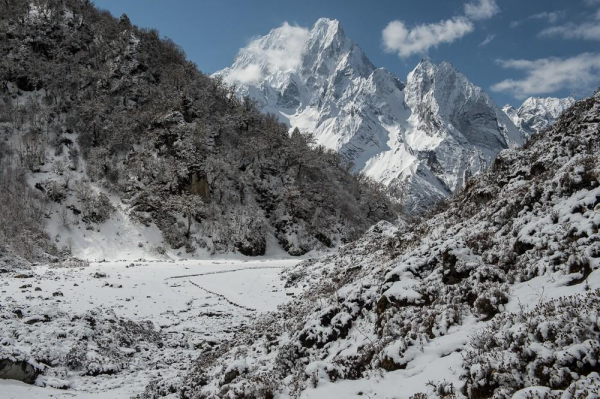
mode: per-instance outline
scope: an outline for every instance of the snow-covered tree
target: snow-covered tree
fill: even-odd
[[[183,214],[186,220],[187,224],[185,236],[189,238],[191,232],[192,222],[198,219],[196,218],[204,213],[204,202],[200,196],[185,193],[185,194],[171,196],[169,199],[169,203],[168,207],[174,212]]]

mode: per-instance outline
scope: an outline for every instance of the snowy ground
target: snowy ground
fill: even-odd
[[[38,387],[10,380],[0,380],[0,397],[5,398],[127,398],[142,391],[145,385],[154,377],[165,376],[182,377],[190,364],[198,355],[198,348],[205,343],[229,338],[259,312],[275,310],[278,305],[287,301],[295,293],[285,290],[279,276],[280,269],[298,263],[301,259],[261,260],[146,261],[142,262],[118,261],[95,263],[86,268],[63,268],[55,269],[44,266],[35,266],[30,279],[4,277],[0,282],[0,311],[3,304],[21,304],[30,309],[46,306],[54,307],[71,315],[82,314],[94,309],[113,309],[117,317],[135,321],[150,320],[180,346],[174,347],[167,344],[150,363],[132,362],[130,369],[113,375],[87,376],[80,375],[70,376],[71,389],[65,390]],[[46,323],[37,323],[23,328],[49,329]],[[0,325],[2,336],[8,336],[11,326]],[[59,291],[63,296],[53,295]]]
[[[208,343],[230,338],[260,312],[271,311],[297,293],[285,288],[279,272],[298,263],[301,259],[227,260],[211,260],[149,261],[116,261],[95,263],[85,268],[51,268],[47,266],[35,266],[29,279],[4,276],[0,283],[0,312],[4,304],[20,304],[24,309],[50,306],[72,315],[80,315],[95,309],[112,309],[117,317],[137,321],[150,320],[169,338],[165,347],[141,360],[131,362],[127,369],[117,374],[95,376],[69,375],[70,388],[66,390],[35,386],[11,380],[0,380],[0,398],[80,398],[85,399],[128,398],[142,392],[147,383],[157,377],[168,380],[185,376],[200,349]],[[328,382],[324,378],[316,389],[309,387],[301,396],[306,399],[345,397],[407,398],[412,394],[429,390],[428,381],[445,381],[457,387],[462,385],[459,379],[462,366],[461,351],[475,332],[484,328],[487,323],[471,318],[459,326],[455,326],[444,336],[415,347],[403,356],[409,360],[406,369],[385,373],[370,373],[361,380]],[[589,276],[587,285],[567,286],[560,273],[550,276],[541,276],[524,283],[515,284],[509,295],[508,311],[526,310],[542,302],[600,288],[600,269]],[[31,347],[35,347],[39,331],[34,334],[26,328],[45,329],[52,335],[52,323],[39,323],[23,327],[22,334],[30,334],[21,344],[31,342]],[[3,338],[8,336],[12,326],[2,322],[0,333]],[[63,296],[53,296],[58,291]],[[175,347],[168,342],[178,342]],[[51,346],[55,340],[47,340]],[[319,368],[316,361],[312,366]]]

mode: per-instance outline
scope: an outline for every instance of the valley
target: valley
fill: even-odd
[[[39,266],[20,276],[4,278],[0,284],[1,317],[5,320],[11,313],[20,315],[19,319],[0,325],[4,349],[19,348],[26,358],[45,352],[44,360],[35,365],[46,375],[37,381],[43,388],[0,379],[0,390],[5,398],[33,396],[55,398],[64,396],[82,398],[128,398],[142,393],[146,385],[154,379],[180,380],[184,371],[190,367],[199,351],[227,340],[244,328],[258,313],[276,310],[277,306],[290,300],[299,290],[285,288],[279,274],[283,268],[296,265],[300,259],[287,259],[162,261],[158,260],[112,261],[93,263],[86,267],[58,268]],[[91,372],[97,363],[91,362],[78,371],[70,372],[60,366],[71,348],[71,344],[98,327],[88,321],[100,319],[99,323],[113,323],[117,320],[138,323],[150,320],[160,334],[159,344],[144,342],[142,336],[122,342],[108,332],[106,341],[99,340],[89,348],[107,364],[101,372]],[[111,349],[120,353],[108,354]]]
[[[600,88],[600,57],[592,47],[600,17],[597,0],[559,5],[570,11],[546,11],[546,2],[479,0],[368,3],[359,1],[322,4],[249,2],[230,0],[237,6],[220,9],[222,2],[154,2],[150,5],[102,0],[5,0],[0,3],[0,398],[168,399],[598,399],[600,395]],[[134,23],[149,20],[182,39],[181,45],[156,29]],[[302,24],[288,22],[290,15],[298,16]]]

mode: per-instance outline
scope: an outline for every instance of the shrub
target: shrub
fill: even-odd
[[[529,386],[543,386],[558,390],[563,390],[576,381],[600,370],[600,337],[598,333],[600,326],[600,289],[585,295],[561,298],[541,304],[530,312],[504,313],[494,318],[488,328],[472,337],[469,350],[464,351],[464,372],[460,378],[465,379],[464,393],[470,398],[479,398],[490,397],[496,393],[500,397],[509,397],[516,391]]]
[[[108,197],[104,193],[100,192],[95,193],[88,184],[81,182],[77,186],[77,197],[82,205],[82,221],[89,224],[92,223],[102,223],[109,219],[112,214],[115,210]]]

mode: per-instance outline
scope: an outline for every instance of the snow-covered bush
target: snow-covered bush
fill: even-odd
[[[0,273],[5,273],[17,270],[26,270],[31,268],[31,263],[24,259],[20,256],[15,253],[10,247],[5,244],[0,244]]]
[[[523,388],[535,386],[544,386],[554,390],[566,390],[572,383],[585,378],[592,373],[600,371],[600,289],[583,296],[562,298],[541,304],[530,312],[504,313],[493,319],[487,328],[474,336],[471,340],[470,347],[463,352],[465,373],[462,375],[465,380],[464,393],[470,398],[509,398],[517,391]]]
[[[49,200],[57,203],[61,203],[66,197],[66,193],[64,185],[63,185],[56,181],[52,180],[52,181],[41,182],[36,184],[36,188],[42,190],[48,198]]]
[[[77,185],[77,197],[80,202],[82,207],[81,212],[82,212],[81,217],[83,222],[88,223],[102,223],[109,219],[115,209],[110,200],[103,192],[94,192],[86,182],[79,182]]]
[[[3,337],[0,347],[0,360],[5,359],[26,361],[39,371],[36,375],[41,374],[50,379],[39,382],[43,385],[49,385],[53,376],[65,381],[70,374],[90,375],[111,374],[118,373],[129,367],[136,353],[148,351],[148,356],[163,344],[163,338],[150,321],[135,322],[117,317],[113,311],[96,309],[82,314],[68,314],[58,310],[53,305],[39,306],[29,306],[8,300],[0,309],[0,336]]]

